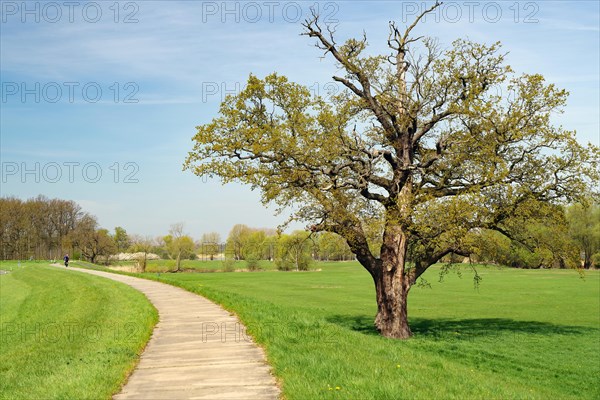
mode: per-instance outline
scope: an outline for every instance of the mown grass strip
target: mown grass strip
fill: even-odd
[[[133,370],[158,318],[156,311],[143,294],[123,284],[89,275],[47,266],[37,263],[23,263],[18,268],[16,262],[1,262],[0,269],[12,271],[0,277],[0,399],[63,399],[67,398],[88,399],[109,398],[118,391],[129,373]]]

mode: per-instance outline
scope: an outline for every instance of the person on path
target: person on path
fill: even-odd
[[[66,267],[68,268],[69,257],[67,253],[63,258],[65,266]]]

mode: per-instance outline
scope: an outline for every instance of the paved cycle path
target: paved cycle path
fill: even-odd
[[[171,285],[129,276],[69,267],[68,269],[95,275],[122,282],[144,293],[158,311],[159,320],[138,365],[119,394],[114,396],[114,400],[133,399],[277,399],[280,392],[263,352],[245,333],[245,329],[238,319],[217,305],[202,297]]]

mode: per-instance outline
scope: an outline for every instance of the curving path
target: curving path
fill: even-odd
[[[245,329],[236,317],[204,298],[179,288],[158,282],[122,275],[71,267],[67,269],[100,276],[124,283],[144,293],[158,310],[159,320],[138,365],[119,394],[114,396],[115,400],[130,399],[277,399],[280,393],[261,348],[245,335]]]

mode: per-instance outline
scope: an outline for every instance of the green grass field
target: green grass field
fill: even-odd
[[[321,271],[293,272],[264,271],[253,273],[171,274],[146,273],[144,277],[177,285],[206,296],[238,314],[252,335],[265,349],[275,374],[281,382],[286,399],[411,399],[415,398],[522,399],[598,399],[600,395],[600,271],[587,272],[583,280],[575,270],[520,270],[478,266],[483,282],[477,291],[466,266],[461,277],[452,273],[439,283],[439,267],[425,273],[431,287],[414,287],[409,298],[410,320],[415,337],[405,342],[381,338],[372,327],[376,309],[372,281],[356,262],[341,263],[319,263],[313,266]],[[79,274],[68,274],[63,270],[32,266],[19,269],[13,264],[2,264],[1,269],[15,269],[9,275],[2,275],[2,334],[0,398],[105,398],[115,391],[125,372],[132,367],[138,347],[114,339],[113,329],[99,341],[62,340],[50,343],[34,330],[15,333],[12,324],[7,331],[5,322],[21,321],[33,326],[60,321],[104,321],[101,326],[125,324],[144,307],[132,293],[120,292],[118,285]],[[137,337],[145,339],[154,319],[146,319],[148,331]],[[69,316],[75,303],[81,315]]]
[[[439,268],[428,271],[425,277],[431,284],[430,288],[414,287],[409,298],[410,321],[415,336],[407,342],[381,338],[373,328],[375,308],[373,285],[368,274],[353,263],[319,263],[320,272],[269,272],[220,274],[145,274],[150,278],[167,282],[204,295],[238,314],[256,340],[264,346],[287,399],[397,399],[401,398],[588,399],[600,399],[600,276],[598,271],[588,272],[582,280],[577,272],[568,270],[522,270],[478,267],[483,280],[478,290],[474,289],[472,275],[464,271],[462,278],[455,274],[447,275],[443,284],[438,281]]]
[[[107,399],[117,392],[129,372],[133,369],[157,319],[157,312],[141,293],[125,285],[98,277],[48,266],[48,262],[42,263],[22,262],[20,268],[16,262],[0,262],[0,270],[7,270],[12,272],[0,276],[0,399]]]

